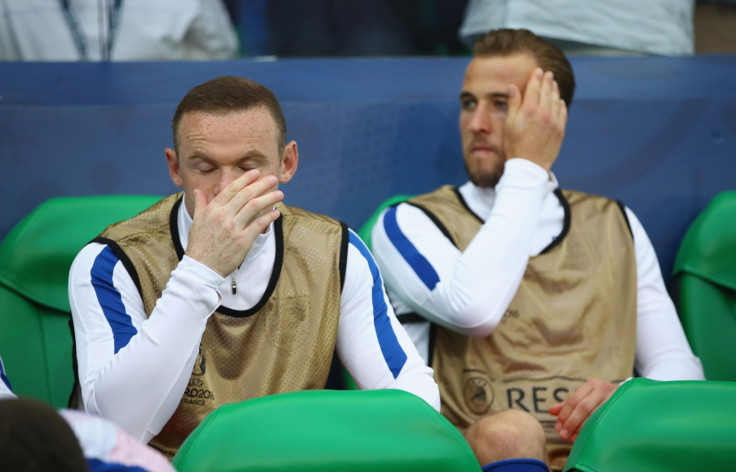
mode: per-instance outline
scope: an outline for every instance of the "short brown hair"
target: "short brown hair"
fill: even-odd
[[[246,78],[231,76],[223,76],[208,81],[193,88],[185,95],[178,105],[172,121],[172,127],[175,149],[177,145],[179,124],[183,116],[188,112],[196,111],[215,114],[222,114],[240,111],[244,111],[259,107],[265,107],[273,117],[278,129],[279,150],[282,151],[286,142],[286,122],[279,102],[271,90],[255,81]]]
[[[575,87],[575,79],[572,67],[565,55],[557,46],[526,29],[498,29],[490,31],[476,40],[473,50],[473,57],[506,56],[521,53],[529,53],[534,57],[539,67],[546,71],[551,71],[559,86],[560,96],[569,108],[573,98]]]
[[[30,398],[0,399],[0,443],[4,449],[0,457],[0,470],[27,471],[37,471],[82,472],[87,470],[87,462],[83,454],[82,448],[72,428],[54,407],[38,400]]]

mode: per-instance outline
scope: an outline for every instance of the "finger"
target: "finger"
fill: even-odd
[[[507,93],[508,97],[507,106],[507,122],[512,121],[521,106],[522,98],[521,93],[517,86],[513,84],[509,86]]]
[[[564,132],[564,130],[568,116],[567,109],[567,105],[564,101],[563,99],[559,99],[559,101],[558,118],[563,130]]]
[[[564,402],[560,402],[558,403],[553,405],[549,407],[548,411],[549,413],[550,414],[554,416],[558,416],[560,413],[564,404]]]
[[[204,194],[201,190],[197,189],[193,189],[194,196],[194,200],[193,217],[192,215],[193,220],[197,218],[204,210],[208,203]]]
[[[574,443],[581,431],[587,420],[587,417],[578,427],[576,431],[570,435],[569,440]]]
[[[246,204],[236,215],[236,221],[243,227],[248,227],[257,219],[262,215],[273,209],[276,203],[282,201],[284,196],[283,192],[279,190],[275,190],[266,193],[250,200]]]
[[[553,95],[554,85],[553,74],[549,71],[544,73],[541,83],[540,94],[538,106],[540,113],[540,117],[546,122],[551,121],[551,119],[555,118],[554,112],[555,108],[555,104],[552,99]]]
[[[257,169],[251,169],[232,181],[223,189],[218,194],[213,200],[216,205],[221,206],[227,205],[241,190],[247,187],[260,178],[260,171]]]
[[[538,106],[541,95],[542,85],[544,77],[544,71],[540,68],[536,68],[531,75],[526,85],[523,102],[532,106]]]
[[[256,180],[241,188],[230,197],[229,201],[224,204],[228,206],[230,214],[234,217],[242,211],[250,201],[270,192],[277,188],[278,180],[274,175],[269,175]],[[241,182],[246,182],[250,179],[246,179]]]
[[[603,398],[592,394],[578,405],[570,417],[559,432],[560,437],[563,439],[568,439],[572,441],[577,437],[584,424],[590,416],[604,400]]]
[[[588,380],[569,395],[567,399],[562,403],[562,407],[558,415],[557,423],[561,425],[566,422],[576,407],[589,393],[594,388],[590,380]]]
[[[552,80],[551,89],[550,99],[549,104],[550,102],[551,118],[555,119],[559,118],[560,96],[559,93],[559,86],[556,81]]]
[[[510,140],[507,136],[513,135],[516,127],[517,116],[522,105],[523,98],[519,89],[516,85],[512,84],[508,87],[507,96],[508,94],[507,103],[507,107],[505,133],[507,144]]]
[[[249,237],[254,237],[259,234],[263,232],[269,225],[278,219],[280,215],[280,211],[276,208],[272,208],[267,211],[261,215],[251,221],[247,228],[247,232],[250,233]]]
[[[564,423],[561,430],[558,431],[563,439],[567,439],[577,435],[585,422],[594,411],[602,404],[609,399],[618,386],[610,382],[591,379],[592,380],[589,384],[594,387],[575,407],[572,413]]]
[[[550,71],[545,72],[541,81],[540,90],[540,104],[545,105],[549,105],[551,100],[550,101],[553,91],[554,86],[553,73]]]
[[[574,409],[558,431],[559,436],[563,439],[570,439],[575,434],[597,405],[596,399],[589,396],[582,400]]]

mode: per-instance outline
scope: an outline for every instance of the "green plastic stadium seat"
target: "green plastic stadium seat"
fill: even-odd
[[[643,378],[635,378],[627,382],[587,420],[575,442],[564,471],[597,472],[723,471],[736,469],[736,383],[712,381],[655,381]]]
[[[718,194],[689,227],[677,253],[673,271],[673,287],[679,314],[690,345],[703,364],[705,375],[708,380],[721,380],[736,381],[736,293],[736,190]]]
[[[481,471],[471,449],[460,433],[440,414],[420,398],[400,390],[349,391],[345,390],[312,390],[274,395],[223,406],[211,413],[185,441],[173,459],[173,464],[179,472],[289,471],[310,472],[387,472],[440,471],[444,472]]]
[[[98,234],[109,224],[133,216],[162,197],[126,195],[120,196],[65,197],[51,199],[41,204],[10,231],[0,245],[0,352],[14,391],[17,395],[34,397],[58,407],[66,407],[73,384],[72,341],[69,325],[70,311],[67,284],[69,270],[73,259],[81,248]]]

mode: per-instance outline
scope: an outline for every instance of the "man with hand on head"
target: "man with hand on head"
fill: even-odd
[[[464,433],[481,463],[523,457],[547,460],[552,469],[561,469],[586,418],[636,371],[639,375],[659,380],[704,379],[702,368],[689,346],[663,282],[656,255],[644,229],[631,210],[607,198],[560,189],[551,169],[560,151],[575,83],[572,65],[558,48],[527,30],[493,30],[477,41],[463,81],[459,123],[465,164],[470,181],[458,188],[447,185],[384,210],[372,230],[372,247],[395,311],[434,372],[440,388],[443,414]]]
[[[292,179],[298,164],[297,144],[286,140],[285,119],[275,95],[264,86],[240,77],[220,77],[193,88],[180,102],[173,119],[174,149],[166,149],[170,177],[184,191],[167,197],[135,217],[109,227],[78,254],[72,267],[69,286],[78,364],[78,395],[85,410],[112,420],[137,437],[172,457],[184,440],[209,412],[224,404],[284,392],[325,387],[334,351],[361,389],[399,388],[417,395],[439,410],[439,391],[433,377],[394,315],[371,255],[356,234],[338,221],[283,204],[280,186]]]

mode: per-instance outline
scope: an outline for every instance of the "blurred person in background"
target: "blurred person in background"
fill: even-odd
[[[223,60],[237,57],[239,45],[231,19],[221,0],[0,0],[0,60],[13,61],[136,61],[159,60]]]
[[[525,28],[555,44],[567,55],[690,55],[694,53],[693,16],[695,0],[589,0],[583,2],[572,0],[469,0],[463,23],[459,31],[460,38],[468,45],[472,45],[477,38],[492,29],[505,28]]]

